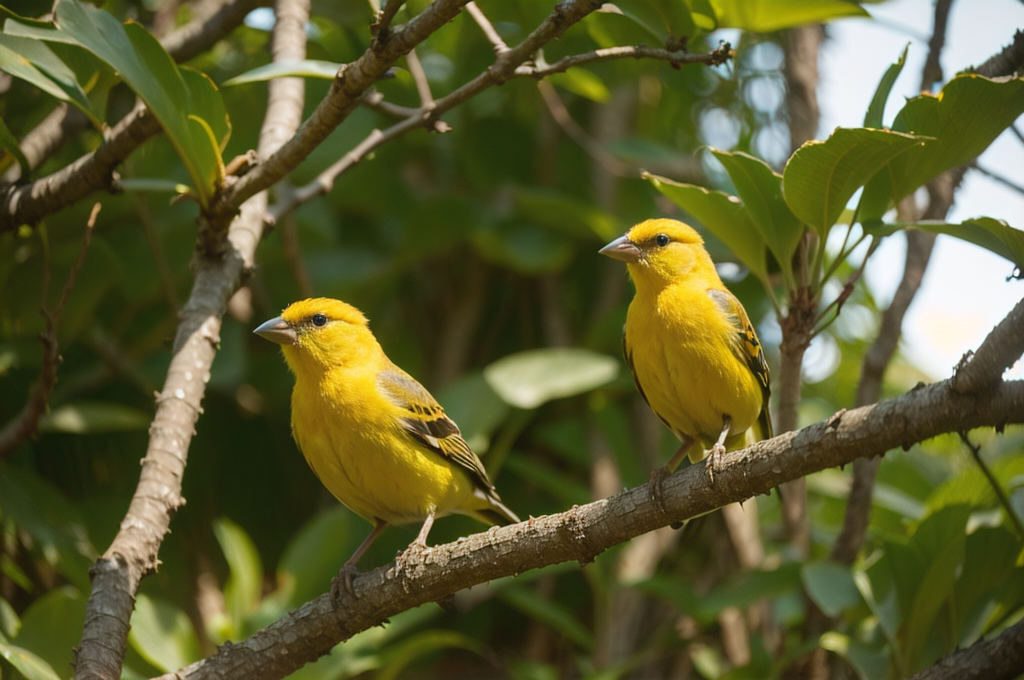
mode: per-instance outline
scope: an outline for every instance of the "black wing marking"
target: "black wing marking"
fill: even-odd
[[[458,427],[445,413],[443,409],[427,390],[412,377],[396,367],[382,372],[378,378],[378,384],[391,401],[409,413],[401,419],[402,427],[421,445],[455,464],[467,472],[474,484],[490,496],[496,496],[495,490],[480,460],[465,441]]]

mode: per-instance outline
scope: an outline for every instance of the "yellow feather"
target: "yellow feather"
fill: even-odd
[[[391,363],[370,330],[364,316],[353,307],[337,300],[321,298],[298,301],[255,331],[282,345],[284,357],[296,380],[292,396],[292,429],[294,438],[312,470],[331,493],[355,513],[374,523],[411,523],[454,512],[468,514],[489,523],[519,521],[502,503],[477,459],[440,406],[421,385]],[[457,450],[457,456],[447,455],[447,450]],[[430,446],[443,441],[446,448]]]
[[[722,430],[724,416],[730,417],[732,425],[726,447],[744,446],[752,429],[758,438],[771,434],[768,416],[768,374],[758,340],[742,306],[723,285],[698,233],[686,225],[672,220],[659,219],[639,223],[623,237],[603,249],[604,253],[625,261],[637,292],[628,310],[624,344],[628,361],[639,388],[652,409],[680,439],[692,437],[710,448]]]

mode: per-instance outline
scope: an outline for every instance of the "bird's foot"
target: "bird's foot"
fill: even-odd
[[[707,458],[706,467],[710,483],[714,486],[714,478],[715,474],[720,468],[720,457],[726,453],[726,449],[723,443],[716,443],[711,449]]]
[[[355,597],[353,585],[353,578],[361,574],[355,564],[347,564],[342,567],[337,576],[332,579],[330,592],[332,601],[336,607],[340,604],[342,593],[342,589],[350,595]]]
[[[668,515],[663,502],[661,485],[665,478],[671,476],[672,472],[667,465],[653,470],[650,476],[648,487],[649,494],[663,515]]]

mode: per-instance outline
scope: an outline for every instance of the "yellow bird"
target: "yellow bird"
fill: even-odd
[[[661,479],[673,472],[687,453],[694,462],[702,457],[705,446],[712,448],[707,467],[712,480],[718,456],[727,450],[773,436],[769,408],[769,372],[762,347],[742,305],[723,285],[697,231],[679,221],[655,218],[636,225],[623,236],[606,245],[599,253],[626,263],[637,292],[629,307],[623,341],[625,358],[639,392],[653,411],[682,443],[668,465],[653,472],[649,489],[659,504]]]
[[[348,560],[331,586],[335,597],[340,580],[351,594],[356,562],[388,525],[422,522],[422,528],[410,548],[423,549],[434,519],[454,512],[472,516],[485,523],[503,525],[520,521],[501,501],[482,464],[433,396],[420,384],[388,359],[359,310],[339,300],[316,298],[292,303],[281,315],[260,325],[253,333],[282,346],[284,357],[296,380],[291,399],[293,437],[314,473],[340,502],[375,526],[373,530]]]

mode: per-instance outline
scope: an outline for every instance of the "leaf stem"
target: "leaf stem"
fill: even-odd
[[[980,445],[975,445],[970,441],[966,432],[962,431],[958,433],[961,439],[971,452],[979,467],[996,494],[1000,503],[1010,520],[1019,539],[1024,543],[1024,524],[1013,508],[1008,497],[983,459],[980,454]]]

